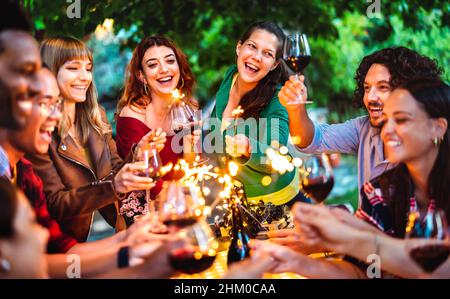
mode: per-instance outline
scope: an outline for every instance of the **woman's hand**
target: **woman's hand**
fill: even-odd
[[[157,128],[156,130],[152,130],[144,136],[141,139],[135,148],[135,151],[141,150],[151,146],[155,146],[159,152],[160,151],[164,148],[165,141],[166,142],[167,141],[165,132],[163,132],[161,128]]]
[[[268,231],[267,236],[269,237],[269,241],[277,244],[289,247],[291,249],[301,253],[306,254],[316,253],[322,251],[320,247],[314,246],[310,246],[300,241],[301,237],[300,238],[300,233],[298,230],[291,228],[293,229],[284,229]]]
[[[130,245],[138,244],[158,240],[164,240],[167,236],[168,229],[163,223],[159,222],[156,215],[148,214],[142,216],[127,229],[128,230],[123,231],[124,234],[122,242],[124,242]]]
[[[169,260],[169,255],[173,250],[186,247],[187,241],[181,237],[172,235],[171,237],[167,236],[167,239],[144,243],[130,249],[130,265],[134,266],[141,264],[139,269],[137,270],[140,277],[161,278],[169,277],[177,273],[171,266]]]
[[[268,255],[272,257],[276,263],[275,266],[269,271],[273,273],[292,272],[299,273],[301,272],[301,265],[306,262],[310,259],[309,257],[293,250],[285,246],[279,245],[271,242],[265,241],[255,240],[251,240],[249,244],[252,250],[256,253],[264,254]]]
[[[299,107],[304,105],[307,100],[307,89],[304,83],[305,77],[302,75],[297,78],[296,76],[291,76],[289,80],[285,82],[284,86],[283,86],[278,94],[279,101],[288,111],[288,112],[292,111],[296,111]]]
[[[249,158],[251,154],[251,147],[249,139],[243,134],[238,134],[234,137],[226,135],[225,137],[226,147],[226,153],[235,158],[242,156]]]
[[[117,193],[127,193],[136,190],[149,190],[155,186],[153,179],[145,177],[138,176],[136,173],[140,171],[145,171],[146,169],[145,163],[139,162],[134,163],[128,163],[123,166],[115,176],[113,180],[114,187]]]
[[[255,252],[251,253],[251,257],[242,261],[232,264],[229,268],[226,275],[222,278],[227,279],[255,279],[262,278],[263,274],[267,272],[272,272],[273,267],[276,267],[276,263],[274,259],[266,253],[262,252]]]
[[[300,203],[296,203],[293,208],[293,211],[296,227],[300,234],[300,240],[305,243],[311,246],[318,246],[341,253],[348,254],[351,247],[362,233],[373,233],[373,230],[360,232],[360,227],[370,226],[347,212],[339,209],[333,209],[323,206]]]

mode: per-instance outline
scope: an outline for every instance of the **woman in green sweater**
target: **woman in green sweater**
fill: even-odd
[[[274,23],[265,21],[252,24],[243,35],[237,44],[236,50],[237,60],[236,65],[229,68],[221,85],[216,95],[216,105],[212,115],[218,122],[218,126],[225,140],[225,152],[240,166],[236,178],[243,183],[249,201],[256,202],[260,200],[278,205],[285,204],[294,200],[299,194],[299,183],[297,171],[285,173],[281,175],[272,168],[267,162],[266,151],[274,142],[280,145],[286,145],[289,137],[289,123],[287,111],[279,102],[277,95],[282,83],[286,80],[287,76],[281,60],[284,37],[283,31]],[[235,128],[235,111],[240,105],[243,111]]]

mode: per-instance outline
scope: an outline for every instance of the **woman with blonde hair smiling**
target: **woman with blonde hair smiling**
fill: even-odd
[[[150,178],[139,177],[133,173],[143,167],[135,164],[123,164],[122,159],[117,155],[115,142],[112,137],[110,125],[107,120],[105,111],[98,105],[96,88],[93,79],[93,60],[92,53],[82,41],[69,37],[59,37],[43,40],[41,47],[41,53],[42,59],[56,77],[59,89],[64,102],[62,114],[58,127],[54,132],[43,132],[52,140],[48,153],[44,155],[36,155],[29,157],[33,164],[34,169],[43,180],[49,209],[52,215],[61,225],[64,231],[72,235],[80,242],[87,241],[92,223],[93,212],[98,210],[109,224],[119,230],[126,228],[123,219],[118,216],[116,203],[125,193],[135,190],[152,188],[154,184]]]

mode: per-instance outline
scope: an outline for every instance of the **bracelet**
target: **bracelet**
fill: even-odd
[[[121,247],[118,252],[118,268],[124,268],[129,267],[129,246],[123,246],[125,247]]]

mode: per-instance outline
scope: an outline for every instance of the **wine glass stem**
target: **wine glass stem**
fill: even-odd
[[[300,80],[300,77],[301,73],[296,72],[295,75],[296,79],[299,80]],[[299,95],[298,97],[300,101],[304,100],[302,99],[302,95]]]
[[[149,214],[153,214],[154,215],[156,211],[154,203],[151,199],[150,196],[150,190],[146,190],[146,200],[148,208],[148,210]]]

